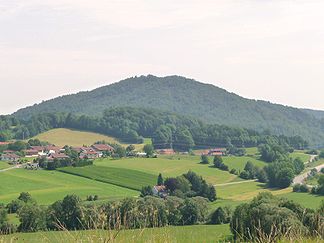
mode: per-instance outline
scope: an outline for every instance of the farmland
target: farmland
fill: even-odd
[[[10,166],[7,162],[3,161],[0,161],[0,170],[5,169],[10,167]]]
[[[120,143],[118,140],[112,137],[96,133],[90,132],[73,130],[69,129],[61,128],[53,129],[35,136],[34,138],[38,138],[39,140],[48,142],[62,147],[66,145],[72,146],[76,146],[91,145],[99,141],[105,141],[109,143]],[[143,148],[144,144],[136,144],[135,147],[139,150]],[[150,139],[145,139],[144,143],[150,143]],[[125,143],[124,146],[128,146]]]
[[[143,172],[137,170],[133,170],[121,168],[108,167],[100,166],[88,166],[86,167],[76,167],[78,168],[68,167],[59,169],[59,171],[74,175],[92,179],[98,181],[127,188],[135,190],[140,190],[143,186],[152,185],[156,184],[157,175],[155,175]]]
[[[7,203],[16,198],[17,198],[20,192],[25,191],[31,193],[33,197],[41,204],[47,205],[52,203],[57,200],[61,199],[68,194],[72,194],[73,193],[79,195],[83,200],[89,195],[98,195],[101,200],[111,200],[123,198],[129,196],[137,196],[138,192],[130,189],[96,181],[77,176],[75,176],[56,171],[47,171],[43,170],[39,171],[32,171],[21,169],[17,169],[1,173],[0,180],[0,202]]]

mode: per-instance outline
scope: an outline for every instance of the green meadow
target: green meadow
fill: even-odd
[[[150,174],[157,175],[161,172],[164,177],[177,176],[183,174],[190,170],[194,171],[205,178],[209,183],[216,184],[232,182],[238,180],[237,176],[233,175],[226,171],[222,171],[216,168],[214,168],[212,163],[213,157],[209,158],[211,164],[208,165],[200,163],[200,156],[182,155],[164,155],[154,159],[140,158],[126,158],[117,160],[111,159],[100,159],[95,161],[95,165],[101,166],[130,169],[135,170],[139,170]],[[225,164],[229,166],[230,169],[234,168],[238,171],[242,171],[244,169],[246,162],[250,161],[254,164],[261,167],[266,165],[265,162],[249,157],[238,157],[231,156],[223,158]]]
[[[13,170],[1,173],[0,178],[0,202],[7,203],[18,197],[20,192],[29,192],[40,204],[47,205],[61,199],[68,194],[75,194],[84,199],[89,195],[98,195],[100,199],[111,200],[120,199],[129,196],[138,196],[138,191],[132,190],[127,188],[92,180],[78,176],[71,175],[57,171],[47,171],[43,170],[33,171],[20,169]]]
[[[37,138],[42,141],[46,141],[59,146],[63,146],[67,145],[72,146],[80,146],[87,145],[89,146],[99,141],[105,141],[111,143],[121,143],[115,138],[110,136],[104,135],[98,133],[82,131],[74,130],[63,128],[58,128],[56,129],[52,129],[36,136],[33,138]],[[137,150],[142,150],[144,144],[152,143],[150,139],[145,139],[143,144],[136,144],[134,145]],[[129,144],[121,144],[126,146]]]
[[[0,161],[0,170],[5,169],[11,167],[8,163],[4,161]]]
[[[94,180],[134,190],[140,190],[144,186],[150,185],[154,185],[157,179],[157,175],[155,175],[139,171],[140,170],[133,170],[121,168],[108,167],[102,166],[87,166],[85,167],[70,167],[60,168],[59,171],[70,174],[91,179]]]

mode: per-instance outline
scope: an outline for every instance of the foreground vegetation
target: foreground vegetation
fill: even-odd
[[[158,228],[138,229],[133,230],[111,231],[100,230],[80,231],[47,232],[29,233],[18,233],[11,235],[0,237],[0,242],[3,243],[9,242],[14,239],[18,243],[32,243],[36,242],[43,243],[52,242],[50,243],[73,242],[95,242],[99,243],[110,242],[145,242],[168,243],[177,242],[181,243],[192,242],[197,242],[201,241],[203,236],[203,241],[207,243],[209,242],[222,241],[231,237],[231,233],[228,225],[197,225],[193,226],[180,226],[174,227],[174,226]]]

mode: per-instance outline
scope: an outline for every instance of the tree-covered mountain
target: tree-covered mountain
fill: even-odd
[[[268,140],[287,145],[288,148],[303,149],[308,148],[308,143],[302,137],[298,136],[289,137],[280,135],[276,136],[265,133],[261,133],[248,129],[205,123],[197,119],[168,112],[150,109],[129,107],[108,108],[99,116],[76,115],[72,113],[44,113],[33,116],[27,120],[18,120],[8,116],[0,116],[0,141],[5,141],[11,139],[26,139],[54,128],[69,128],[96,132],[113,136],[126,143],[143,143],[143,137],[147,137],[151,138],[155,148],[173,148],[179,151],[188,151],[194,148],[225,147],[234,152],[239,148],[246,147],[254,147],[268,142]]]
[[[48,112],[68,112],[91,115],[99,115],[106,109],[112,107],[122,107],[126,106],[146,108],[152,108],[196,117],[210,124],[214,123],[247,128],[259,131],[268,130],[272,133],[277,134],[283,134],[291,136],[298,135],[302,136],[307,139],[313,144],[324,145],[324,124],[323,120],[308,111],[281,105],[273,104],[269,102],[246,99],[222,89],[209,84],[200,83],[194,80],[176,76],[170,76],[161,78],[150,75],[131,78],[106,86],[90,91],[60,97],[37,104],[33,106],[22,109],[13,114],[19,118],[26,118],[32,115]]]

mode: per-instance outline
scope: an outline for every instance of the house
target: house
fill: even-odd
[[[80,152],[79,157],[81,159],[86,159],[84,158],[91,159],[96,159],[102,157],[102,153],[100,152],[95,151],[92,149],[85,149]]]
[[[113,152],[114,150],[115,149],[111,146],[106,144],[95,144],[91,146],[93,149],[99,152]]]
[[[161,155],[174,155],[175,153],[176,152],[172,149],[157,149],[156,152]]]
[[[63,153],[65,150],[65,149],[58,146],[50,145],[46,146],[45,147],[45,152],[47,152],[49,154]]]
[[[12,154],[16,152],[12,150],[4,150],[3,153]]]
[[[163,185],[159,186],[157,185],[153,187],[152,191],[154,196],[158,196],[164,198],[168,196],[168,194],[166,190],[166,187]]]
[[[39,163],[29,163],[31,162],[27,163],[25,168],[31,170],[35,170],[39,169]]]
[[[213,148],[215,149],[211,149],[208,151],[208,155],[213,156],[222,156],[226,155],[227,151],[226,148]]]
[[[18,162],[20,158],[21,157],[13,153],[5,153],[1,155],[1,160],[6,161],[14,162]]]
[[[138,152],[134,155],[136,155],[136,157],[147,157],[147,153],[143,152]]]
[[[69,159],[70,157],[63,153],[53,153],[55,154],[50,154],[47,159],[50,161],[54,161],[52,160],[56,159],[60,160],[65,159]]]
[[[11,144],[13,142],[0,142],[0,146],[5,146]]]
[[[37,157],[39,156],[38,151],[39,150],[30,149],[26,149],[28,150],[23,150],[24,154],[25,152],[25,157],[30,157],[28,158]]]

